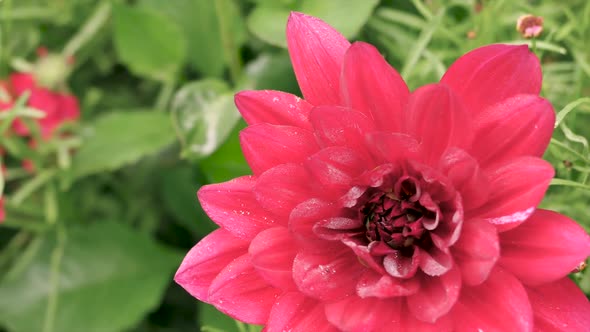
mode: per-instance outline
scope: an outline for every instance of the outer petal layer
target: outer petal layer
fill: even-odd
[[[447,71],[440,82],[446,84],[460,97],[470,113],[475,115],[483,111],[488,107],[517,94],[531,94],[538,95],[541,88],[542,76],[540,64],[538,58],[530,51],[526,45],[516,46],[497,44],[479,48],[468,53],[458,59]]]
[[[476,135],[474,140],[475,144],[471,150],[472,155],[479,161],[482,166],[500,163],[522,156],[532,156],[541,157],[548,145],[553,131],[555,120],[555,114],[551,105],[548,101],[535,95],[518,95],[494,105],[481,112],[474,121]]]
[[[251,126],[243,130],[240,134],[240,141],[243,153],[254,174],[259,175],[265,171],[273,167],[281,164],[302,162],[318,150],[314,137],[311,131],[291,126],[279,126],[262,123],[257,125]]]
[[[533,331],[533,314],[525,289],[515,276],[496,268],[492,272],[486,282],[476,287],[463,287],[461,295],[450,315],[454,318],[456,332],[470,332],[474,331],[501,332],[511,331],[528,332]]]
[[[577,286],[574,282],[567,278],[563,278],[555,282],[534,288],[527,288],[528,296],[533,309],[535,322],[535,330],[541,332],[586,331],[590,326],[590,303],[582,291]]]
[[[299,86],[306,100],[314,105],[340,105],[339,88],[340,74],[344,55],[350,44],[342,35],[324,22],[316,18],[299,13],[292,13],[287,24],[287,42],[291,60]]]
[[[373,119],[379,129],[395,132],[400,132],[404,105],[406,104],[409,94],[408,88],[401,77],[385,60],[376,48],[369,44],[361,42],[356,42],[348,50],[345,57],[342,72],[342,94],[346,105],[365,114]]]
[[[298,292],[291,292],[281,296],[273,307],[270,314],[269,320],[266,325],[264,332],[282,332],[286,331],[297,332],[307,332],[311,331],[318,332],[337,332],[338,330],[328,322],[324,313],[324,304],[305,296]]]
[[[413,92],[408,103],[405,114],[405,130],[419,142],[424,146],[424,153],[426,160],[432,163],[436,163],[447,147],[467,147],[471,142],[472,133],[470,117],[452,91],[446,86],[439,84],[432,84],[420,88]]]
[[[250,256],[247,254],[236,259],[226,266],[213,281],[209,289],[208,302],[212,304],[221,311],[238,320],[253,324],[263,324],[267,321],[270,311],[281,291],[272,287],[260,277],[250,262]]]
[[[272,285],[283,290],[294,289],[295,285],[293,281],[292,274],[293,261],[297,251],[297,247],[287,228],[283,227],[274,227],[258,234],[252,241],[248,249],[251,259],[253,265],[263,279]]]
[[[309,112],[313,106],[301,98],[294,95],[279,91],[263,90],[261,91],[243,91],[235,95],[235,103],[246,122],[250,125],[261,123],[266,123],[278,125],[289,125],[304,128],[311,128],[308,119]]]
[[[245,176],[223,183],[204,186],[198,191],[198,197],[204,210],[213,221],[239,238],[250,239],[262,230],[275,222],[270,214],[262,209],[257,202],[252,191],[255,183],[255,179],[249,176]]]
[[[223,268],[237,258],[247,252],[248,242],[238,239],[227,231],[223,229],[218,229],[207,236],[191,249],[184,259],[175,276],[175,281],[189,292],[193,296],[203,301],[208,301],[208,290],[212,282]]]
[[[502,256],[499,261],[502,266],[511,272],[527,285],[539,285],[555,281],[564,277],[590,255],[590,236],[574,221],[558,213],[547,210],[537,210],[525,223],[509,231],[501,233],[500,239],[502,250]]]

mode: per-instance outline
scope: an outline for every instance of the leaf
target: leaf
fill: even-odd
[[[216,308],[208,304],[199,301],[197,308],[199,324],[202,331],[215,331],[230,332],[237,331],[236,323],[233,319],[217,310]]]
[[[251,12],[247,19],[247,26],[252,33],[262,40],[273,45],[281,47],[286,47],[286,40],[285,33],[287,19],[291,10],[302,12],[306,14],[320,18],[332,26],[347,38],[354,38],[369,18],[373,10],[378,3],[378,0],[353,1],[348,2],[344,6],[340,0],[301,0],[292,5],[290,1],[285,5],[279,7],[275,4],[262,3]]]
[[[194,68],[207,76],[221,76],[228,60],[224,52],[219,25],[219,19],[215,7],[215,1],[187,0],[164,1],[160,0],[142,0],[140,4],[156,10],[178,24],[182,31],[187,42],[187,59]],[[224,0],[228,10],[223,13],[227,21],[231,23],[230,31],[238,47],[246,41],[246,36],[243,21],[238,8],[233,1]]]
[[[174,117],[174,124],[180,140],[183,145],[182,156],[191,159],[199,159],[212,154],[227,137],[240,117],[233,101],[233,94],[224,82],[216,79],[207,79],[186,84],[177,92],[173,99],[171,110]]]
[[[263,53],[254,60],[249,62],[245,69],[245,74],[242,81],[240,82],[239,89],[258,90],[271,89],[301,95],[292,67],[289,57],[285,51],[277,54]]]
[[[175,75],[185,60],[186,52],[186,40],[179,26],[171,19],[157,12],[141,7],[132,7],[124,5],[114,5],[113,9],[114,21],[114,42],[117,53],[123,63],[132,71],[138,75],[150,77],[159,80],[168,80]]]
[[[59,273],[60,280],[54,331],[65,332],[92,332],[121,331],[134,325],[147,313],[157,306],[181,258],[178,254],[158,245],[149,238],[134,231],[121,224],[110,222],[101,222],[85,227],[72,228],[68,231]],[[50,259],[51,253],[56,244],[55,238],[48,234],[42,240],[41,248],[28,266],[19,277],[4,281],[0,286],[0,321],[12,331],[19,332],[41,331],[50,290]]]
[[[160,192],[164,207],[175,219],[180,224],[201,238],[218,228],[207,216],[200,206],[197,197],[196,192],[204,183],[203,175],[199,176],[193,171],[192,166],[186,166],[184,167],[177,167],[161,171],[161,188]]]
[[[200,161],[199,165],[200,165],[203,172],[206,175],[208,182],[215,183],[227,181],[237,177],[252,173],[243,155],[239,141],[238,135],[239,131],[245,127],[245,122],[240,121],[222,145],[210,156]]]
[[[115,170],[121,167],[134,162],[140,158],[157,152],[174,141],[174,132],[167,114],[148,111],[117,112],[115,111],[101,117],[94,122],[94,126],[89,128],[83,133],[85,139],[81,147],[75,154],[72,161],[71,175],[73,179],[104,171]]]

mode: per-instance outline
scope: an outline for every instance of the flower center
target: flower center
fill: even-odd
[[[398,180],[392,189],[387,191],[375,188],[373,192],[367,193],[370,198],[360,209],[360,213],[363,219],[366,230],[365,235],[369,242],[383,242],[393,249],[399,250],[411,256],[413,246],[417,245],[421,247],[430,245],[428,231],[435,229],[439,221],[439,213],[438,208],[426,193],[422,193],[418,181],[412,177],[404,176]]]

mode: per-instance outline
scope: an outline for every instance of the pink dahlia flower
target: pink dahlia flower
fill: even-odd
[[[45,116],[37,121],[44,139],[49,139],[60,125],[66,122],[78,120],[80,114],[78,102],[77,98],[70,94],[53,91],[39,85],[32,74],[28,73],[13,73],[9,79],[9,84],[5,84],[4,87],[11,95],[14,100],[18,99],[22,94],[28,91],[30,94],[27,105],[43,112]],[[18,135],[25,136],[30,135],[29,129],[18,118],[14,123],[13,129]],[[12,107],[12,101],[0,103],[0,109],[7,109]]]
[[[554,123],[554,112],[549,102],[538,96],[541,86],[541,70],[538,59],[524,46],[492,45],[476,49],[457,60],[439,82],[410,92],[402,79],[373,46],[360,42],[351,44],[323,21],[293,12],[287,26],[289,52],[304,99],[279,91],[245,91],[236,95],[236,104],[249,126],[240,135],[242,150],[254,174],[223,183],[202,187],[197,194],[205,211],[221,228],[208,235],[189,252],[174,279],[190,293],[240,321],[265,325],[265,331],[584,331],[590,326],[590,304],[584,295],[566,275],[590,254],[590,237],[573,220],[552,211],[536,209],[554,174],[552,166],[540,158],[549,143]]]

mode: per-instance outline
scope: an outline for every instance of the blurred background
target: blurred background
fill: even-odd
[[[237,323],[205,304],[199,303],[171,280],[186,251],[216,227],[200,208],[195,193],[202,184],[225,181],[251,172],[241,154],[237,134],[245,125],[232,102],[235,92],[248,89],[276,89],[300,95],[286,49],[285,26],[289,12],[293,10],[322,18],[350,39],[373,43],[413,88],[438,80],[455,58],[476,47],[492,43],[528,43],[542,60],[544,76],[542,95],[552,102],[558,115],[558,125],[545,158],[556,168],[556,176],[543,205],[572,217],[589,231],[590,181],[590,2],[586,0],[551,1],[421,0],[360,0],[0,0],[0,163],[6,167],[0,179],[0,211],[4,205],[4,220],[0,225],[0,332],[108,332],[258,331],[262,328]],[[543,32],[535,39],[525,39],[515,26],[523,13],[543,17]],[[590,295],[590,272],[571,275]],[[68,97],[71,114],[58,113],[55,102]],[[17,73],[25,73],[30,91],[21,93]],[[55,123],[39,121],[39,111],[55,114]],[[26,131],[12,120],[21,118]]]

